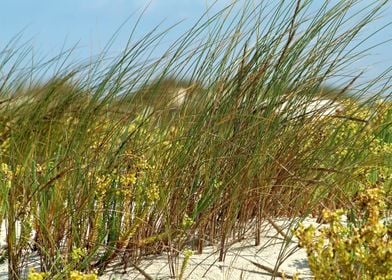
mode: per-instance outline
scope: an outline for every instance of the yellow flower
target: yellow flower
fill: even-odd
[[[41,280],[46,279],[49,275],[49,273],[43,272],[36,272],[34,268],[31,268],[27,277],[27,280]]]
[[[383,218],[382,213],[387,207],[384,194],[381,188],[371,188],[364,192],[359,198],[359,203],[358,211],[362,212],[357,214],[356,223],[352,224],[349,222],[343,223],[341,218],[344,211],[340,210],[334,212],[327,210],[323,211],[323,216],[329,224],[329,226],[317,231],[312,226],[306,228],[301,225],[295,232],[299,240],[299,246],[305,247],[308,255],[309,265],[314,275],[315,279],[353,279],[352,275],[361,275],[361,279],[392,279],[392,236],[389,232],[391,225],[380,222]],[[359,223],[361,226],[354,226]]]
[[[158,200],[160,197],[159,189],[157,185],[154,182],[153,185],[152,183],[147,191],[147,197],[149,201],[149,202],[153,202]]]
[[[70,280],[98,280],[98,276],[97,275],[93,273],[89,274],[85,274],[81,272],[77,271],[71,271],[70,274]]]
[[[86,256],[86,249],[78,248],[74,248],[71,253],[71,259],[74,261],[78,261],[82,259],[82,258]]]

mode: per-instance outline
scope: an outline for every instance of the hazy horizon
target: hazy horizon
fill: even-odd
[[[37,57],[53,57],[65,49],[76,47],[72,55],[73,61],[82,61],[100,53],[115,33],[116,39],[111,49],[113,54],[120,53],[126,44],[130,34],[134,27],[139,15],[144,12],[135,34],[136,39],[160,24],[162,29],[174,24],[179,23],[171,32],[157,50],[157,54],[165,50],[166,45],[183,33],[199,18],[214,1],[173,1],[154,0],[150,1],[101,0],[91,1],[87,0],[53,1],[47,0],[37,1],[19,0],[4,0],[0,24],[3,28],[0,34],[0,51],[18,34],[21,34],[21,43],[28,42]],[[363,70],[365,79],[373,78],[392,65],[392,42],[387,42],[370,51],[369,55],[354,63],[350,66],[353,71]],[[369,25],[364,32],[364,36],[389,23],[388,15],[392,15],[392,6],[390,2],[384,11],[381,19]],[[361,47],[365,49],[380,42],[392,39],[392,28],[390,24]],[[227,0],[220,0],[215,3],[213,9],[208,13],[212,14],[231,2]],[[322,1],[314,1],[318,6]],[[367,1],[363,1],[361,5],[365,5]]]

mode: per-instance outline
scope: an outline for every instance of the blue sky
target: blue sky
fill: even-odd
[[[208,2],[202,1],[182,0],[178,1],[172,0],[154,0],[150,1],[136,0],[66,0],[62,1],[44,0],[2,0],[2,7],[0,11],[0,47],[6,43],[19,32],[23,30],[23,40],[32,39],[32,44],[37,51],[44,53],[55,53],[63,47],[64,43],[68,46],[76,44],[83,50],[80,54],[87,55],[101,50],[120,26],[131,16],[128,24],[123,27],[116,40],[116,44],[120,49],[126,41],[137,17],[144,7],[148,6],[139,28],[139,34],[149,31],[156,25],[164,21],[166,26],[173,24],[181,20],[186,20],[183,30],[194,20],[202,14]],[[182,31],[177,29],[178,34]],[[229,1],[220,1],[224,3]]]
[[[77,44],[78,49],[75,53],[75,59],[84,59],[93,54],[97,54],[105,45],[121,24],[132,14],[138,15],[149,2],[149,6],[143,17],[139,30],[140,34],[149,30],[164,20],[166,26],[182,20],[186,20],[172,32],[173,38],[187,29],[205,10],[214,1],[210,0],[153,0],[149,1],[139,0],[66,0],[62,1],[46,0],[2,0],[0,14],[0,50],[18,33],[23,30],[23,40],[30,40],[35,52],[42,55],[56,55],[64,46],[71,46]],[[371,51],[371,55],[352,66],[358,68],[368,67],[367,75],[370,77],[392,65],[392,43],[387,43],[377,49]],[[120,51],[127,39],[135,21],[136,15],[122,29],[112,49]],[[392,6],[390,3],[381,21],[368,27],[368,32],[392,20]],[[386,39],[392,39],[392,26],[389,26],[366,45],[373,44]],[[230,2],[230,0],[218,0],[217,9]]]

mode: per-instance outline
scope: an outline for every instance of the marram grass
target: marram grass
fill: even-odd
[[[357,74],[339,86],[333,94],[325,90],[325,82],[340,75],[348,65],[363,53],[351,44],[364,27],[378,16],[380,10],[388,1],[367,3],[353,23],[348,16],[362,1],[340,1],[335,5],[326,3],[311,15],[312,1],[283,1],[276,6],[247,5],[238,12],[234,3],[213,16],[206,16],[176,41],[161,57],[151,58],[151,51],[170,31],[153,31],[126,48],[120,57],[109,60],[105,51],[94,63],[66,66],[61,57],[53,61],[65,65],[47,82],[38,79],[51,67],[51,63],[22,68],[27,49],[0,52],[1,68],[9,70],[1,85],[0,118],[0,213],[7,229],[7,257],[10,279],[25,278],[26,259],[33,254],[39,257],[39,272],[32,272],[29,277],[44,275],[57,280],[104,272],[109,265],[116,262],[139,271],[137,264],[146,255],[168,252],[172,275],[182,278],[184,267],[176,267],[178,256],[191,250],[201,252],[208,243],[220,245],[220,259],[224,259],[229,238],[242,236],[247,225],[255,224],[255,244],[259,243],[263,221],[277,217],[319,216],[324,208],[337,209],[349,205],[362,187],[377,183],[381,185],[387,197],[391,192],[391,129],[390,74],[387,70],[378,79],[361,86],[356,84]],[[344,105],[344,111],[325,116],[299,109],[314,99],[334,99]],[[190,92],[181,106],[173,108],[173,91],[165,91],[173,85],[185,88]]]

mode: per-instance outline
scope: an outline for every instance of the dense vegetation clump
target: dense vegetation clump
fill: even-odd
[[[384,191],[379,187],[374,187],[366,190],[358,196],[356,203],[358,207],[353,211],[348,211],[340,210],[334,211],[324,210],[323,217],[329,225],[318,230],[311,226],[306,228],[302,226],[297,230],[296,234],[299,238],[300,246],[306,248],[310,267],[316,279],[392,279],[392,224],[391,220],[387,218],[387,211],[391,209],[391,202],[386,200]],[[349,217],[348,221],[343,220],[344,216]]]

